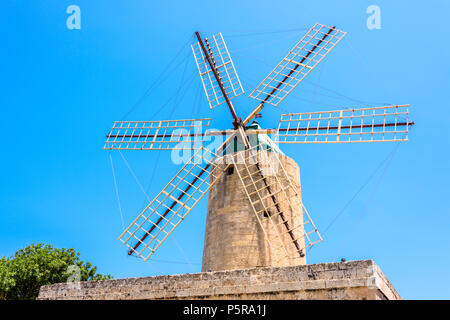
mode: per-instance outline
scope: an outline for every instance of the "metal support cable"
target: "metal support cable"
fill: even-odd
[[[380,184],[398,149],[401,143],[401,141],[397,143],[397,144],[394,148],[394,149],[391,153],[388,158],[389,158],[387,163],[376,184],[369,197],[364,204],[362,209],[359,214],[356,218],[354,222],[352,227],[348,233],[343,243],[338,251],[338,252],[342,252],[343,247],[344,248],[348,241],[351,235],[355,230],[363,214],[366,210],[369,204],[373,198]],[[335,259],[337,260],[339,258],[339,254]]]
[[[382,86],[385,91],[386,92],[390,92],[384,84],[383,81],[379,80],[372,71],[370,67],[369,68],[370,65],[357,50],[353,47],[348,39],[345,39],[345,41],[350,48],[353,52],[359,59],[365,67],[366,69],[371,75],[373,79],[377,80],[378,83]]]
[[[123,121],[130,114],[140,105],[155,87],[160,84],[167,79],[167,75],[162,81],[161,79],[170,68],[176,60],[183,50],[184,50],[191,40],[191,36],[185,43],[175,55],[163,70],[157,77],[150,85],[146,90],[142,96],[135,102],[127,113],[123,116],[121,120]],[[174,70],[181,64],[179,62],[179,64],[175,66],[169,74]]]
[[[321,96],[336,99],[346,100],[359,103],[362,105],[370,107],[370,106],[383,105],[393,105],[392,103],[382,102],[366,101],[355,98],[341,93],[336,90],[328,88],[322,85],[317,84],[309,79],[302,80],[307,84],[324,90],[334,94],[336,96],[330,95],[326,95],[328,94],[318,92],[317,94]],[[239,52],[233,52],[233,53],[252,60],[253,62],[257,62],[263,65],[272,66],[271,64],[259,58]],[[250,82],[254,86],[259,82],[255,78],[251,78],[244,75],[242,78],[246,79],[246,82]],[[293,92],[291,92],[291,96],[299,100],[305,100],[305,102],[312,102],[306,100],[299,97]],[[315,104],[323,106],[327,104],[319,103],[315,103]],[[305,92],[312,92],[307,90],[301,89]],[[248,81],[249,78],[252,81]]]
[[[138,185],[148,201],[151,201],[148,195],[142,186],[142,185],[127,161],[120,150],[119,151],[119,152],[121,156],[127,167],[131,173],[135,180]],[[175,239],[175,238],[172,237],[174,240],[178,249],[179,250],[186,261],[191,267],[194,271],[195,269],[191,263],[187,258],[184,251]]]
[[[118,204],[120,215],[122,227],[122,230],[126,229],[125,228],[123,215],[121,206],[119,194],[117,185],[115,173],[111,152],[109,154],[111,167],[112,169],[112,173],[114,182],[115,192]]]
[[[293,29],[288,29],[272,31],[262,32],[247,33],[239,34],[227,34],[228,39],[229,38],[234,37],[241,37],[250,36],[263,35],[281,33],[293,32],[304,31],[309,30],[309,28],[297,28]]]

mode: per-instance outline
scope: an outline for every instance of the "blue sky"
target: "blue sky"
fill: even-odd
[[[85,1],[1,1],[0,100],[3,133],[0,188],[0,256],[8,256],[31,242],[45,242],[60,247],[73,247],[80,251],[83,259],[99,266],[99,271],[119,278],[200,271],[206,210],[205,197],[147,264],[126,254],[126,249],[117,239],[122,230],[109,156],[113,159],[125,225],[129,224],[146,204],[145,196],[118,153],[102,150],[105,135],[114,121],[122,119],[137,101],[142,101],[127,117],[128,121],[211,117],[215,128],[230,127],[230,118],[225,107],[210,110],[204,97],[189,46],[197,29],[206,35],[222,31],[247,95],[314,22],[337,26],[349,34],[279,108],[266,106],[260,124],[264,127],[275,127],[282,111],[303,112],[387,104],[411,104],[410,113],[416,124],[410,131],[410,142],[369,144],[289,145],[282,149],[300,164],[303,200],[325,240],[309,252],[308,263],[332,262],[344,257],[348,260],[374,259],[405,299],[441,299],[450,297],[449,211],[446,199],[450,194],[448,161],[450,141],[448,131],[450,120],[449,95],[450,69],[447,24],[450,17],[450,3],[446,1],[265,1]],[[152,199],[179,169],[170,160],[170,152],[131,151],[122,153]],[[68,30],[66,8],[73,3],[81,8],[81,30]],[[366,8],[374,3],[381,8],[381,30],[368,30]],[[245,95],[234,100],[237,110],[244,117],[257,103]],[[146,91],[180,49],[175,64],[163,82],[145,95]],[[161,111],[161,106],[175,94],[177,103],[171,100]]]

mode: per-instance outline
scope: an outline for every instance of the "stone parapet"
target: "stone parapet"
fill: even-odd
[[[38,299],[68,299],[72,300],[117,299],[306,299],[311,300],[322,299],[326,300],[371,299],[378,300],[382,299],[397,300],[401,298],[394,288],[375,263],[371,260],[356,261],[293,266],[285,267],[270,267],[176,275],[82,282],[77,285],[64,283],[49,285],[41,287]]]

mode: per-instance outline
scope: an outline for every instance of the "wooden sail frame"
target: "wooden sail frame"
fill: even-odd
[[[119,240],[129,248],[129,254],[135,254],[147,261],[150,257],[185,218],[221,176],[224,172],[214,170],[214,162],[218,159],[217,155],[203,147],[195,152],[191,158],[168,183],[161,191],[126,229],[119,237]]]
[[[409,118],[409,105],[394,105],[377,107],[315,112],[282,114],[275,138],[276,143],[290,143],[294,144],[305,143],[351,143],[374,142],[385,142],[408,141],[408,137],[409,127],[414,124]]]

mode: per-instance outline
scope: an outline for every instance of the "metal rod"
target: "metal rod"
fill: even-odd
[[[261,102],[247,117],[243,122],[243,124],[244,126],[248,124],[256,115],[257,114],[261,111],[264,106],[264,102]]]
[[[207,51],[199,33],[199,32],[196,31],[195,33],[200,44],[206,59],[211,69],[216,80],[228,106],[230,111],[233,118],[233,126],[236,130],[242,121],[237,115],[231,102],[229,99],[222,82],[220,77],[212,61],[212,58]]]
[[[286,81],[299,66],[301,64],[306,60],[309,56],[331,33],[336,27],[334,26],[330,28],[330,29],[314,46],[302,59],[300,62],[300,64],[296,64],[296,65],[293,70],[290,71],[288,75],[286,75],[282,81],[272,90],[270,94],[268,94],[264,100],[248,115],[244,122],[244,126],[248,123],[253,119],[255,115],[263,109],[264,105],[264,104],[275,91]]]
[[[219,132],[221,133],[213,134],[186,134],[176,135],[168,134],[148,135],[143,134],[133,135],[110,135],[110,134],[105,137],[109,138],[155,138],[153,137],[162,138],[166,138],[187,137],[199,137],[210,136],[223,135],[227,135],[230,133],[224,132]],[[172,142],[179,142],[177,141],[169,141]],[[149,143],[153,141],[148,141]]]
[[[282,222],[286,228],[291,239],[295,246],[298,253],[299,253],[300,257],[304,257],[304,254],[299,245],[292,231],[288,222],[285,218],[283,213],[280,208],[278,202],[275,197],[272,193],[271,190],[270,185],[268,185],[267,181],[263,174],[261,170],[258,162],[257,161],[256,166],[258,170],[261,174],[264,184],[268,192],[271,195],[271,199],[275,205],[276,209],[277,210],[279,215],[282,220]]]
[[[300,257],[304,257],[304,253],[301,249],[290,227],[288,222],[285,218],[283,213],[276,199],[275,195],[273,195],[269,184],[268,183],[265,176],[264,175],[259,164],[259,162],[256,158],[255,165],[256,167],[261,176],[263,182],[268,192],[271,196],[271,200],[272,200],[278,213],[278,214],[282,220],[282,222],[286,228],[289,235],[296,248],[297,252],[299,253]],[[250,148],[250,144],[246,135],[244,135],[243,138],[246,145],[248,149]]]
[[[174,201],[171,205],[156,222],[152,226],[144,235],[134,246],[133,249],[129,249],[128,255],[131,255],[143,242],[147,237],[164,218],[173,208],[178,202]],[[193,179],[192,183],[187,186],[185,189],[177,198],[178,201],[188,192],[191,187],[191,184],[193,185],[208,169],[211,164],[209,162],[202,170],[199,175],[198,175]]]
[[[160,134],[156,135],[152,134],[151,135],[141,134],[121,135],[123,134],[109,134],[105,136],[108,138],[155,138],[153,137],[162,138],[166,138],[189,137],[194,137],[217,136],[224,136],[233,134],[235,130],[226,130],[222,131],[211,131],[206,133],[200,134],[191,133],[191,134]],[[255,130],[246,130],[245,132],[250,135],[257,134],[268,134],[275,133],[277,129],[259,129]],[[165,141],[168,142],[179,142],[177,141]],[[122,143],[129,143],[129,141],[125,141]],[[153,141],[148,141],[149,144]],[[108,142],[114,142],[113,140]],[[123,142],[121,141],[115,141],[118,142]]]
[[[266,102],[272,95],[292,74],[309,56],[331,33],[335,28],[335,26],[334,26],[329,29],[329,30],[318,42],[302,59],[288,74],[284,78],[266,97],[262,102]]]
[[[371,125],[373,124],[357,125],[336,126],[328,127],[316,127],[288,128],[281,128],[277,130],[280,132],[301,131],[307,131],[328,130],[346,129],[361,128],[375,128],[382,127],[407,126],[411,126],[415,124],[414,122],[403,122],[399,123],[395,123],[377,124]],[[325,117],[323,120],[327,120]],[[307,120],[309,119],[304,119]]]

